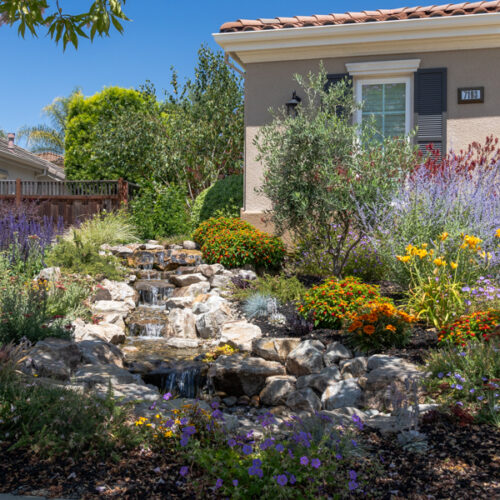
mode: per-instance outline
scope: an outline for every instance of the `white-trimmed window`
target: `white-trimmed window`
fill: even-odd
[[[413,75],[420,65],[420,59],[367,62],[346,64],[348,72],[354,79],[354,92],[356,101],[363,104],[363,108],[357,111],[355,117],[357,124],[369,119],[374,119],[380,139],[407,135],[411,130],[413,125],[412,121],[413,113],[412,99],[413,91]]]
[[[9,176],[7,171],[3,169],[0,169],[0,180],[7,180]]]
[[[391,77],[393,78],[369,79],[355,79],[355,96],[357,101],[364,104],[361,110],[357,110],[356,123],[361,123],[365,120],[374,120],[380,139],[404,136],[410,132],[412,120],[411,91],[411,77]]]

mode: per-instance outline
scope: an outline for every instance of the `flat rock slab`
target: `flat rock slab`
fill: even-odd
[[[220,345],[227,344],[241,351],[248,352],[252,352],[252,343],[258,338],[262,337],[262,333],[259,327],[244,320],[240,321],[226,323],[222,326],[220,334]]]
[[[171,283],[178,287],[183,287],[195,284],[200,282],[207,281],[207,279],[204,275],[200,273],[194,274],[188,274],[172,275],[169,279]]]
[[[259,339],[252,340],[252,353],[257,356],[270,361],[277,361],[283,364],[285,363],[288,356],[300,343],[300,339],[295,338]]]

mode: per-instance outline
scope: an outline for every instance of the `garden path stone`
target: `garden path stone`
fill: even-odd
[[[289,396],[286,401],[286,405],[293,411],[299,411],[301,410],[313,413],[319,411],[321,408],[321,402],[319,398],[314,391],[310,388],[306,388],[292,392]]]
[[[248,352],[252,352],[252,345],[253,341],[261,337],[262,333],[259,327],[253,324],[249,323],[246,320],[236,321],[226,323],[221,327],[219,345],[227,344],[241,351]]]
[[[292,376],[273,376],[267,378],[265,386],[260,393],[260,399],[262,404],[268,406],[276,406],[285,404],[287,398],[295,389],[296,378]]]
[[[278,361],[284,364],[289,353],[295,349],[300,343],[300,339],[294,338],[286,338],[266,339],[262,338],[260,339],[255,339],[252,343],[252,353],[265,359],[271,361]]]
[[[319,373],[324,367],[322,350],[321,352],[318,348],[318,344],[323,345],[320,341],[303,341],[287,356],[286,365],[287,370],[290,374],[298,376],[311,374],[314,373]]]
[[[339,342],[332,342],[328,347],[324,356],[324,362],[326,366],[331,366],[338,363],[339,361],[352,358],[353,357],[352,353],[349,349]]]
[[[323,394],[321,399],[324,409],[329,410],[333,410],[344,407],[355,407],[360,403],[362,396],[362,390],[358,384],[356,379],[351,378],[332,385],[328,386]]]

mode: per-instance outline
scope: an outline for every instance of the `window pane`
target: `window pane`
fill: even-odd
[[[384,137],[388,137],[405,136],[405,113],[399,113],[397,114],[386,114],[384,118],[385,123],[384,132]]]
[[[380,140],[385,137],[389,137],[404,136],[406,132],[406,83],[391,83],[383,84],[370,84],[362,86],[362,97],[363,103],[362,116],[362,120],[373,119],[376,128],[380,134]]]
[[[379,112],[383,111],[383,84],[376,84],[374,85],[362,85],[362,99],[364,104],[363,111],[368,112]]]
[[[384,84],[385,96],[385,107],[384,111],[389,112],[393,111],[400,112],[405,112],[406,91],[404,83],[397,83],[395,84]]]

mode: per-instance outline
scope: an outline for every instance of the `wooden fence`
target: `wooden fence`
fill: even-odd
[[[65,225],[75,224],[103,210],[110,211],[126,206],[131,196],[138,191],[139,187],[122,179],[115,181],[24,181],[20,179],[14,180],[0,180],[0,202],[7,201],[19,208],[24,201],[36,204],[39,215],[51,217],[55,220],[62,218]]]

